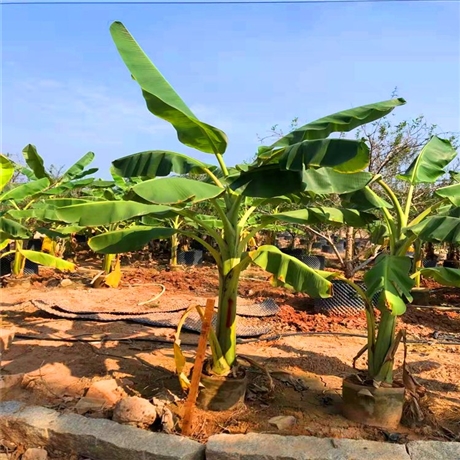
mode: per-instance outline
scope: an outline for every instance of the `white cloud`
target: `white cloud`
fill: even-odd
[[[122,142],[124,137],[132,136],[137,132],[148,133],[152,135],[158,134],[169,130],[168,124],[156,118],[148,112],[142,99],[132,100],[113,93],[108,86],[92,86],[88,83],[69,81],[60,81],[49,79],[29,80],[14,84],[14,101],[33,109],[40,117],[40,123],[44,129],[54,129],[60,136],[64,135],[70,138],[85,138],[99,144],[118,144]]]

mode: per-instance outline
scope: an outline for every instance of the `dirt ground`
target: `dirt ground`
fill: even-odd
[[[270,432],[402,442],[415,439],[454,439],[460,435],[460,309],[460,293],[453,289],[441,289],[434,283],[424,283],[431,291],[424,296],[421,307],[409,306],[400,323],[408,332],[408,362],[410,371],[426,391],[420,402],[425,419],[417,422],[408,410],[396,434],[348,421],[340,415],[341,378],[353,373],[352,358],[365,343],[365,315],[338,317],[314,314],[312,298],[270,286],[267,273],[252,268],[243,274],[239,295],[257,302],[271,296],[281,308],[279,314],[265,320],[273,326],[273,335],[239,344],[238,353],[252,358],[274,373],[275,390],[271,395],[267,390],[267,377],[256,368],[248,368],[250,383],[244,407],[237,410],[219,413],[197,411],[193,427],[193,438],[204,442],[211,434],[222,433]],[[57,304],[61,300],[80,309],[85,309],[85,299],[94,298],[104,309],[129,309],[161,292],[160,284],[166,288],[159,300],[214,296],[217,292],[217,275],[213,266],[189,267],[179,271],[170,271],[164,266],[135,263],[123,269],[123,283],[118,289],[93,289],[88,285],[94,273],[89,263],[75,274],[65,274],[42,268],[40,274],[10,283],[0,290],[0,306],[3,328],[15,327],[16,339],[2,358],[2,375],[27,374],[26,385],[15,387],[4,397],[46,406],[65,412],[74,412],[76,404],[93,380],[114,377],[127,393],[150,399],[160,393],[178,396],[170,406],[180,422],[184,399],[174,369],[172,342],[174,329],[149,327],[122,321],[105,323],[57,318],[35,308],[29,301],[38,298],[52,298]],[[276,415],[293,415],[298,422],[294,427],[281,432],[267,422]],[[183,333],[182,340],[191,368],[198,334]],[[396,358],[397,377],[401,375],[402,355],[401,349]],[[73,282],[65,288],[59,285],[64,277]],[[359,358],[358,367],[365,368],[365,358]],[[442,309],[427,308],[441,305]]]

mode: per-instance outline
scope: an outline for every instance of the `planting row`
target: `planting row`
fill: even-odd
[[[236,351],[236,303],[240,274],[252,263],[271,273],[273,283],[321,299],[328,299],[333,293],[334,282],[339,280],[353,290],[366,309],[369,342],[359,354],[368,353],[367,374],[344,380],[345,414],[351,418],[390,426],[399,421],[405,389],[393,380],[394,353],[405,334],[396,330],[397,317],[403,314],[412,298],[411,291],[423,275],[448,286],[460,286],[460,269],[447,267],[421,268],[423,242],[449,244],[453,248],[460,243],[460,172],[450,172],[450,184],[438,188],[438,180],[446,174],[457,153],[448,140],[433,136],[428,140],[412,163],[397,178],[407,185],[407,195],[401,200],[396,192],[380,175],[369,172],[369,147],[364,140],[330,136],[335,133],[346,133],[381,118],[406,102],[399,98],[371,104],[336,113],[303,125],[270,145],[260,147],[253,162],[229,166],[225,160],[227,137],[223,131],[198,119],[145,54],[123,24],[115,21],[109,29],[122,61],[140,88],[150,113],[172,124],[182,144],[211,155],[215,162],[206,163],[179,153],[162,150],[145,151],[114,160],[111,166],[112,181],[96,180],[90,177],[96,170],[88,167],[95,155],[89,152],[57,179],[51,176],[33,144],[23,150],[26,166],[18,170],[28,179],[21,183],[13,182],[18,166],[2,155],[0,237],[2,250],[14,241],[14,249],[5,250],[2,257],[13,255],[12,272],[21,274],[27,260],[62,270],[75,270],[75,264],[60,257],[56,238],[65,239],[74,234],[87,234],[89,247],[104,256],[102,283],[116,287],[120,279],[120,255],[141,249],[153,240],[171,239],[171,265],[177,264],[177,250],[182,236],[195,241],[214,259],[219,276],[219,291],[216,328],[210,332],[211,360],[205,368],[207,382],[216,394],[222,391],[241,397],[245,377],[240,375]],[[358,268],[372,267],[364,274],[365,287],[338,272],[324,271],[274,246],[274,235],[289,228],[307,228],[316,236],[325,228],[336,232],[345,227],[349,229],[365,228],[372,244]],[[423,209],[414,209],[413,197],[418,185],[433,183],[433,194]],[[33,251],[22,244],[36,231],[48,236],[49,253]],[[380,311],[380,321],[376,322],[375,309]],[[187,388],[188,378],[181,378],[182,385]],[[178,341],[175,355],[182,356]],[[346,231],[347,243],[354,234]],[[354,253],[344,263],[354,261]],[[412,250],[415,264],[409,255]]]

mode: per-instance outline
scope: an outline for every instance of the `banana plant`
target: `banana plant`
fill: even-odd
[[[211,368],[214,373],[225,376],[236,363],[236,304],[240,274],[251,262],[272,273],[277,282],[317,297],[331,296],[330,272],[316,271],[271,245],[264,245],[253,251],[245,251],[247,244],[256,233],[266,227],[267,222],[263,219],[248,232],[248,221],[257,214],[258,209],[277,197],[312,191],[323,194],[352,192],[366,186],[373,176],[364,171],[369,161],[369,149],[365,141],[328,137],[335,132],[343,133],[384,116],[406,102],[402,99],[395,99],[343,111],[306,124],[269,146],[261,147],[253,163],[229,167],[224,160],[228,139],[223,131],[198,119],[146,55],[122,23],[114,22],[110,28],[112,38],[121,57],[132,77],[140,87],[148,109],[154,115],[170,123],[175,130],[180,143],[199,151],[212,155],[218,167],[182,154],[163,150],[145,151],[114,160],[112,164],[119,176],[150,178],[132,187],[129,201],[114,204],[118,209],[134,208],[136,202],[152,208],[148,213],[151,217],[168,211],[195,225],[200,230],[158,228],[139,226],[99,235],[88,241],[93,250],[103,253],[135,250],[167,230],[176,231],[201,243],[215,259],[219,276],[219,287],[217,311],[216,339],[218,354],[214,356]],[[349,215],[358,221],[359,213],[320,209],[306,211],[300,216],[276,215],[276,221],[310,217],[325,222],[332,218],[346,220]],[[199,218],[190,208],[191,204],[208,202],[220,224],[216,226],[208,219]],[[206,181],[174,176],[188,173],[207,175]],[[216,247],[201,238],[199,233],[208,235],[214,240]],[[245,197],[256,199],[252,206],[246,203]],[[111,218],[110,214],[103,216],[99,213],[99,218]]]
[[[39,221],[53,220],[53,209],[43,207],[43,198],[51,196],[58,193],[63,194],[89,184],[93,179],[81,179],[87,175],[91,174],[98,169],[84,170],[95,156],[91,151],[85,155],[65,172],[60,178],[53,179],[49,172],[44,167],[43,160],[33,145],[29,144],[23,150],[23,156],[29,168],[18,166],[2,155],[1,163],[2,167],[0,205],[0,247],[4,250],[13,240],[15,245],[14,251],[8,251],[2,254],[2,258],[14,254],[12,269],[13,275],[22,275],[26,259],[38,264],[65,270],[74,270],[75,265],[52,255],[24,249],[24,240],[31,238],[33,234],[31,228]],[[14,171],[18,169],[30,180],[19,185],[11,183]]]
[[[418,240],[437,242],[460,242],[460,214],[457,207],[460,203],[460,183],[440,188],[435,191],[436,201],[417,215],[411,218],[412,198],[417,185],[424,183],[435,184],[446,172],[445,168],[453,161],[457,153],[448,140],[433,136],[425,145],[407,170],[397,177],[409,184],[407,195],[404,202],[399,201],[396,194],[380,175],[375,175],[370,184],[363,189],[343,197],[345,203],[352,203],[360,210],[379,209],[385,223],[378,229],[381,238],[386,236],[388,243],[385,252],[376,259],[375,264],[364,276],[367,292],[348,279],[349,284],[353,285],[366,304],[368,339],[366,347],[360,351],[359,356],[367,350],[368,358],[368,377],[377,386],[384,382],[390,384],[393,379],[394,357],[402,335],[396,332],[397,317],[405,313],[407,303],[412,301],[411,290],[414,286],[417,273],[411,275],[412,260],[407,254],[409,248]],[[445,285],[460,287],[460,270],[439,267],[421,269],[419,273],[423,276],[430,277]],[[372,300],[374,296],[378,296],[377,308],[382,313],[377,327]],[[376,194],[375,188],[385,195],[387,200]],[[443,208],[446,212],[440,214],[436,212]]]

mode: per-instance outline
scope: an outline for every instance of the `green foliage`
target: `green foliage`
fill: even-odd
[[[406,181],[413,185],[424,183],[433,183],[446,173],[445,167],[456,157],[457,153],[448,140],[433,136],[423,148],[418,156],[414,160],[405,173],[398,176],[398,178]]]
[[[146,55],[121,22],[114,22],[110,28],[111,35],[120,55],[130,72],[132,77],[140,86],[149,111],[155,115],[169,122],[176,130],[180,141],[185,145],[207,153],[223,154],[227,146],[227,137],[222,131],[197,119],[193,113],[177,94]]]
[[[0,155],[0,192],[2,191],[12,178],[15,170],[13,162],[12,162],[5,156],[1,154]]]
[[[86,184],[90,183],[95,179],[86,179],[85,184],[81,184],[77,179],[95,172],[97,168],[85,170],[86,166],[93,160],[94,156],[91,152],[85,155],[73,165],[60,177],[54,177],[50,170],[45,169],[43,158],[39,155],[35,146],[28,144],[23,150],[23,157],[28,167],[19,167],[2,155],[2,193],[0,197],[3,217],[0,218],[0,247],[5,248],[11,241],[15,240],[15,259],[13,263],[13,274],[22,275],[24,258],[40,264],[64,270],[75,270],[75,265],[52,255],[22,249],[24,240],[30,238],[38,224],[57,220],[56,207],[57,202],[48,199],[60,193],[69,193]],[[14,170],[18,170],[29,179],[23,183],[13,183]]]
[[[156,239],[161,239],[169,237],[176,233],[176,229],[167,228],[140,226],[131,226],[130,228],[103,233],[90,239],[88,243],[90,247],[93,251],[105,254],[119,254],[142,249],[149,241]]]
[[[424,277],[433,279],[439,283],[446,286],[456,287],[460,287],[460,270],[451,268],[439,267],[434,268],[425,268],[421,269],[421,273]]]
[[[405,302],[413,300],[410,292],[415,282],[409,276],[411,268],[411,260],[407,257],[382,254],[384,255],[379,256],[374,266],[365,274],[364,278],[367,288],[367,297],[372,298],[375,294],[379,294],[378,308],[382,311],[388,310],[394,316],[401,315],[405,312],[406,308]]]
[[[203,172],[206,168],[213,168],[213,166],[204,163],[200,161],[178,153],[167,151],[156,150],[150,151],[142,152],[124,157],[117,160],[113,161],[113,172],[119,176],[121,180],[123,177],[137,177],[154,178],[160,176],[167,176],[171,173],[180,174],[199,173]]]

